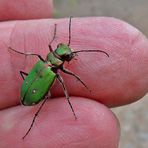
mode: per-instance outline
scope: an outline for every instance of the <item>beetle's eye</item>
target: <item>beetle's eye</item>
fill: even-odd
[[[60,43],[57,45],[57,49],[58,48],[64,44]]]
[[[74,56],[71,52],[70,54],[64,55],[63,54],[62,59],[64,59],[66,61],[70,61]]]

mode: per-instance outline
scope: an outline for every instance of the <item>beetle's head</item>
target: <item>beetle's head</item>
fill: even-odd
[[[73,53],[73,51],[68,45],[61,43],[59,45],[58,43],[57,49],[53,52],[63,61],[68,61],[72,60],[73,57],[74,59],[75,53]]]

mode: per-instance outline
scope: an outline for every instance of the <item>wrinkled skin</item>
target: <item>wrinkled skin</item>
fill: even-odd
[[[118,121],[108,107],[114,107],[119,106],[133,102],[139,99],[147,93],[148,89],[148,41],[144,35],[136,29],[123,21],[112,18],[96,18],[72,18],[72,31],[71,48],[76,50],[89,49],[100,49],[106,51],[110,56],[109,58],[101,53],[81,53],[76,59],[65,65],[67,68],[79,75],[92,91],[91,95],[79,82],[70,76],[62,74],[68,89],[74,109],[78,118],[79,119],[75,120],[63,94],[62,88],[57,81],[51,90],[52,98],[46,104],[40,113],[33,128],[24,141],[21,139],[29,127],[33,117],[39,106],[27,107],[20,105],[19,98],[19,90],[22,84],[22,80],[18,72],[21,70],[28,72],[37,60],[37,58],[31,57],[25,57],[8,50],[7,46],[10,46],[19,51],[26,52],[37,53],[45,57],[49,51],[47,46],[53,35],[54,24],[57,23],[57,31],[56,38],[52,45],[54,49],[59,42],[68,43],[68,23],[69,19],[56,19],[15,21],[3,22],[0,23],[0,61],[1,65],[0,78],[1,87],[0,108],[1,108],[0,115],[0,147],[5,148],[9,147],[13,142],[13,147],[18,148],[22,147],[27,148],[44,147],[57,148],[61,147],[68,148],[117,148],[119,140],[120,130]],[[52,10],[52,1],[44,1],[42,13],[32,11],[23,5],[18,6],[18,8],[25,7],[28,13],[23,13],[22,8],[17,11],[21,13],[14,13],[5,9],[12,4],[5,1],[0,1],[6,5],[0,5],[0,15],[1,20],[7,20],[24,19],[50,17]],[[34,3],[34,7],[39,4]],[[50,13],[46,13],[49,8]],[[15,4],[16,0],[12,3]]]

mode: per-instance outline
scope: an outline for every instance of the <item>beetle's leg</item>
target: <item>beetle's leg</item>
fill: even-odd
[[[81,83],[85,88],[91,92],[91,91],[88,87],[80,78],[80,77],[75,74],[67,69],[66,69],[62,66],[60,69],[65,73],[75,77],[80,83],[81,81]]]
[[[51,53],[52,51],[53,53],[53,50],[51,46],[51,45],[54,40],[56,36],[57,23],[56,25],[55,23],[54,33],[53,37],[48,46]]]
[[[26,56],[31,56],[29,55],[33,56],[37,56],[41,61],[45,62],[45,61],[39,54],[29,53],[24,53],[16,50],[10,47],[8,47],[9,49],[15,52]]]
[[[22,75],[23,81],[25,79],[24,75],[27,76],[28,74],[28,73],[21,71],[20,72],[21,77]]]
[[[26,133],[22,138],[24,140],[27,135],[28,135],[32,128],[38,115],[42,108],[45,103],[49,97],[49,92],[45,97],[42,103],[39,108],[35,114],[31,124],[27,132]]]
[[[72,106],[71,101],[70,103],[70,98],[66,87],[64,82],[61,76],[59,76],[61,75],[57,73],[57,78],[62,86],[64,91],[65,96],[69,104],[75,118],[76,119],[77,119],[76,115]]]

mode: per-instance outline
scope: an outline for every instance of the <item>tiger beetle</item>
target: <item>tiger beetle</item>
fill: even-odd
[[[32,128],[37,117],[43,106],[47,100],[50,96],[50,89],[56,79],[59,81],[62,86],[65,96],[67,100],[75,118],[76,119],[78,118],[77,117],[74,111],[72,104],[71,104],[69,95],[67,89],[63,80],[59,72],[59,70],[60,70],[66,74],[70,75],[76,78],[85,88],[89,90],[86,84],[81,80],[79,76],[68,70],[64,67],[64,63],[67,62],[71,61],[75,57],[77,53],[84,52],[101,52],[105,54],[105,55],[109,57],[108,53],[104,51],[100,50],[81,50],[75,51],[70,48],[71,38],[71,24],[72,17],[70,17],[69,22],[69,37],[68,44],[62,43],[57,44],[57,49],[53,50],[51,45],[55,38],[57,25],[55,23],[54,29],[54,33],[53,37],[48,46],[50,51],[47,55],[46,59],[43,59],[40,54],[30,53],[26,53],[20,52],[10,47],[8,48],[11,50],[17,53],[27,56],[37,56],[39,60],[38,61],[33,67],[31,71],[28,73],[21,71],[20,70],[20,75],[21,75],[24,81],[21,87],[21,91],[20,95],[21,103],[25,106],[32,106],[42,101],[42,102],[39,108],[35,114],[30,126],[26,133],[22,138],[23,139],[28,135]]]

